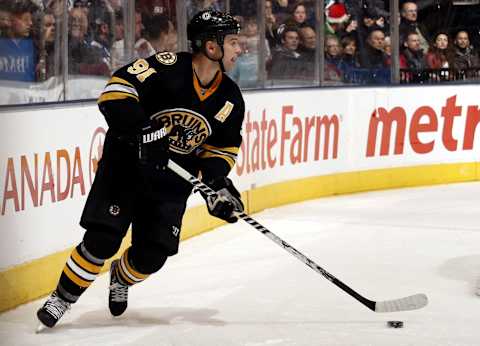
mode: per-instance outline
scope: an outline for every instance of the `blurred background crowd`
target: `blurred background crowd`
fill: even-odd
[[[368,0],[129,0],[0,0],[0,82],[3,88],[26,93],[26,97],[0,97],[0,104],[59,101],[93,98],[96,86],[100,87],[117,68],[139,57],[146,57],[158,52],[188,50],[185,31],[187,21],[198,11],[209,8],[230,12],[242,23],[240,39],[242,54],[230,75],[243,89],[281,87],[456,83],[479,83],[480,76],[480,0],[420,0],[416,1]]]

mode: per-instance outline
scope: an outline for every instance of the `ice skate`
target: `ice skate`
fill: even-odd
[[[128,299],[128,286],[123,284],[119,281],[117,277],[116,268],[119,264],[119,260],[113,260],[110,269],[110,275],[109,298],[109,310],[113,316],[119,316],[123,314],[127,307]]]
[[[37,316],[40,322],[41,322],[36,331],[38,333],[45,329],[45,327],[51,328],[55,326],[55,325],[65,313],[71,307],[71,303],[68,302],[59,297],[56,291],[54,291],[41,308],[37,312]]]

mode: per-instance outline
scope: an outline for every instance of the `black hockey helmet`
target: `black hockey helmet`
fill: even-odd
[[[204,43],[208,40],[214,40],[223,48],[224,39],[226,35],[233,34],[239,34],[241,28],[239,22],[234,17],[229,14],[209,9],[210,10],[205,10],[198,13],[193,17],[187,27],[187,37],[191,42],[193,51],[197,51],[201,50]]]

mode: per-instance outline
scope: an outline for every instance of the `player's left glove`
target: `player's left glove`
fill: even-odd
[[[157,122],[149,122],[142,127],[139,134],[137,136],[139,162],[142,168],[150,169],[152,171],[164,169],[168,163],[169,157],[169,140],[166,128],[162,127]]]
[[[220,177],[206,182],[206,184],[216,192],[216,196],[204,197],[206,200],[208,210],[211,215],[224,220],[230,223],[234,223],[239,219],[233,213],[244,211],[244,206],[240,198],[240,194],[236,188],[233,185],[232,181],[226,177]]]

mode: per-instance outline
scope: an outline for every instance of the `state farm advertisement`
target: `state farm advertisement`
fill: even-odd
[[[480,157],[480,102],[478,98],[480,87],[474,85],[450,87],[330,89],[324,90],[300,90],[280,92],[263,92],[247,95],[246,117],[243,130],[243,141],[236,167],[239,184],[254,184],[260,186],[287,180],[313,176],[373,169],[447,163],[478,162]]]
[[[448,163],[480,162],[480,122],[479,85],[466,86],[406,87],[400,88],[317,89],[265,91],[245,94],[246,110],[243,132],[243,141],[232,177],[241,191],[275,183],[315,176],[379,169]],[[2,234],[0,245],[0,270],[62,250],[77,243],[83,234],[78,224],[81,212],[96,171],[96,166],[101,157],[106,125],[95,104],[88,104],[26,110],[8,109],[1,111],[0,208],[0,227]],[[196,195],[188,205],[203,203],[202,199]]]

